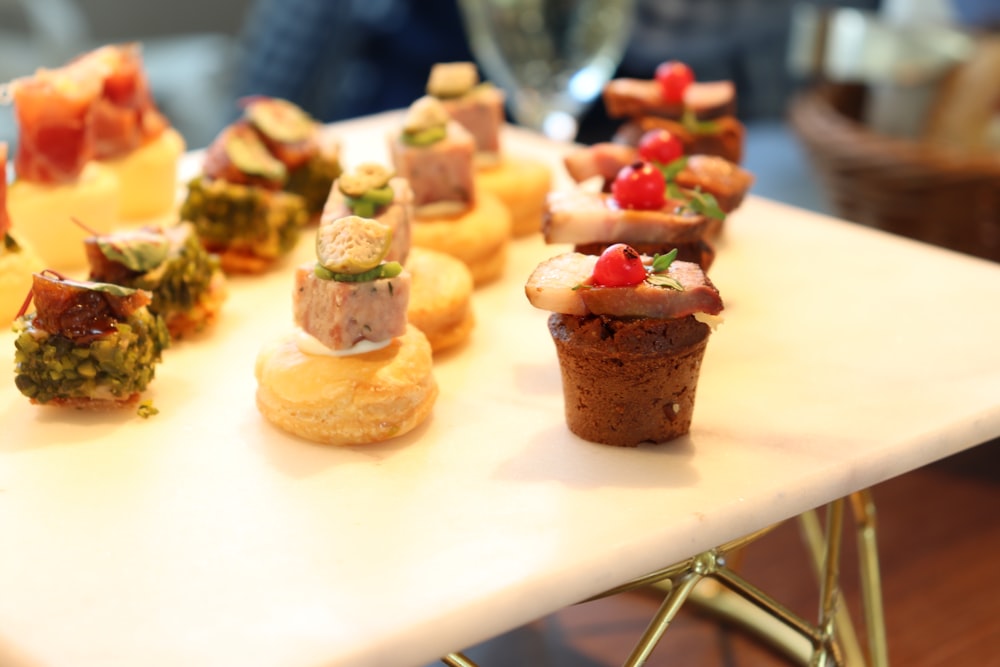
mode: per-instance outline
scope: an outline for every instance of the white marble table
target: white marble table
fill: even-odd
[[[620,450],[579,441],[564,428],[559,373],[544,319],[523,297],[522,282],[538,260],[555,251],[535,239],[515,242],[505,279],[475,294],[479,323],[470,344],[436,364],[441,393],[431,421],[398,441],[366,448],[330,449],[293,439],[271,428],[254,409],[253,361],[262,342],[290,327],[290,263],[266,277],[236,280],[217,331],[169,350],[150,394],[161,413],[146,421],[132,415],[86,415],[30,406],[7,381],[0,388],[0,663],[6,667],[221,667],[404,666],[424,664],[639,575],[996,436],[1000,429],[1000,267],[752,197],[731,219],[712,274],[727,303],[726,321],[708,344],[691,436],[666,446]],[[378,156],[384,117],[340,127],[353,160]],[[510,146],[555,160],[551,147],[512,131]],[[12,335],[4,333],[0,345],[13,356]]]

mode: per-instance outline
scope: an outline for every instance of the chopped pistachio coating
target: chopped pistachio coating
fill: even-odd
[[[154,376],[154,365],[160,360],[162,351],[169,343],[169,335],[162,319],[141,308],[123,322],[116,323],[114,332],[86,345],[78,345],[60,334],[51,334],[33,327],[34,313],[15,321],[15,384],[22,394],[41,404],[56,399],[89,398],[93,399],[114,398],[125,399],[144,390]]]
[[[390,227],[376,220],[353,215],[321,222],[317,235],[316,250],[319,263],[331,272],[354,274],[362,273],[378,266],[390,248],[392,235]]]
[[[245,250],[260,258],[276,258],[290,251],[297,241],[301,227],[308,222],[309,217],[304,198],[294,193],[270,190],[198,177],[189,182],[188,195],[181,208],[181,220],[192,221],[203,244],[213,250],[225,248]]]
[[[156,269],[138,276],[129,283],[130,287],[140,288],[151,292],[153,296],[149,309],[167,319],[177,313],[189,313],[209,290],[214,276],[221,266],[218,257],[207,252],[201,244],[193,226],[189,223],[180,223],[183,240]]]
[[[341,174],[341,166],[339,160],[335,157],[324,155],[320,153],[311,157],[305,164],[290,171],[284,189],[292,193],[298,194],[304,198],[310,216],[319,214],[322,210],[333,184]]]

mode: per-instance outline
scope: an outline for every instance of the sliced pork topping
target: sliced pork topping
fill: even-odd
[[[658,210],[634,210],[621,208],[610,194],[579,190],[551,192],[548,197],[543,225],[543,232],[546,242],[582,244],[618,241],[630,243],[684,243],[701,239],[710,220],[685,208],[684,202],[668,200],[663,208]]]
[[[446,123],[446,132],[441,140],[425,145],[412,145],[397,136],[392,138],[390,147],[397,174],[407,179],[414,195],[414,207],[422,207],[433,204],[454,203],[462,210],[473,205],[474,193],[474,163],[475,143],[471,135],[454,120]]]
[[[296,269],[293,310],[296,324],[331,350],[347,350],[363,340],[378,342],[402,335],[406,329],[407,319],[406,315],[410,286],[410,276],[405,271],[394,277],[361,282],[345,282],[318,278],[311,263]]]
[[[605,183],[610,183],[623,167],[635,162],[639,156],[635,147],[623,144],[607,142],[602,142],[574,150],[564,157],[564,164],[570,176],[578,183],[597,177],[602,178]]]
[[[717,290],[698,265],[689,262],[673,261],[665,272],[650,274],[650,278],[635,285],[609,287],[593,285],[592,280],[598,257],[576,253],[564,253],[539,264],[525,283],[525,293],[530,303],[540,309],[571,315],[583,316],[589,314],[619,317],[647,317],[661,319],[679,318],[698,313],[718,315],[724,306]]]

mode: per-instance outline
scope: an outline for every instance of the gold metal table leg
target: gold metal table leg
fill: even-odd
[[[889,667],[876,539],[874,503],[870,491],[864,490],[849,497],[856,525],[862,594],[868,644],[867,661],[858,641],[840,590],[840,564],[846,499],[839,499],[826,506],[824,529],[815,510],[800,515],[801,528],[818,578],[820,603],[817,622],[811,623],[742,577],[728,562],[733,556],[772,529],[768,528],[614,588],[584,602],[635,589],[653,587],[664,593],[663,601],[638,642],[624,663],[624,667],[641,667],[650,656],[683,604],[689,601],[725,620],[740,625],[779,650],[794,663],[809,667]],[[459,652],[443,657],[442,662],[450,667],[476,667],[475,663]]]

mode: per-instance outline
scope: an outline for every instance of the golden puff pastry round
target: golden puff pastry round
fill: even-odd
[[[477,192],[475,206],[457,216],[433,218],[416,218],[411,229],[412,246],[428,248],[448,254],[464,262],[471,272],[475,286],[482,285],[501,277],[506,261],[507,247],[511,233],[511,214],[504,204],[495,196],[487,192]]]
[[[294,332],[267,345],[257,356],[255,372],[258,383],[256,399],[258,409],[271,423],[292,434],[320,443],[342,446],[371,444],[405,434],[423,422],[430,414],[438,394],[438,387],[433,375],[431,347],[424,334],[409,324],[406,333],[392,340],[386,347],[365,353],[343,356],[315,355],[301,352],[298,342],[298,333]]]
[[[474,285],[471,273],[463,262],[445,253],[425,248],[413,248],[408,256],[406,267],[411,276],[411,286],[407,314],[408,321],[426,335],[435,353],[462,343],[467,339],[474,327],[475,319],[471,303],[471,297]]]
[[[540,232],[547,194],[551,188],[551,171],[545,163],[527,158],[504,155],[497,164],[478,168],[475,175],[475,184],[478,192],[490,192],[499,198],[510,210],[512,217],[512,235],[518,237]]]

